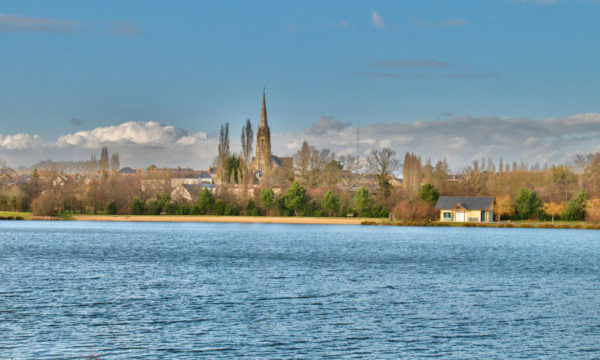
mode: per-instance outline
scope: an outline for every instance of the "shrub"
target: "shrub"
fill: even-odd
[[[144,205],[140,199],[136,197],[132,200],[131,207],[131,214],[136,215],[142,215],[144,212]]]
[[[190,206],[184,204],[180,204],[177,208],[176,210],[176,214],[179,215],[188,215],[190,214],[191,210]]]
[[[54,216],[58,215],[61,204],[60,200],[54,193],[50,192],[44,192],[34,199],[31,204],[32,210],[34,214],[44,216]]]
[[[595,198],[591,200],[590,199],[587,203],[586,210],[586,221],[594,223],[600,223],[600,200],[599,198]]]
[[[272,209],[275,203],[275,198],[274,191],[271,189],[262,188],[261,191],[259,198],[259,202],[260,206],[267,214],[268,216],[270,210]]]
[[[394,212],[397,219],[402,220],[421,220],[428,219],[432,218],[436,216],[434,209],[427,203],[419,199],[411,201],[407,200],[402,201],[395,207]]]
[[[200,193],[198,201],[198,206],[201,214],[205,215],[213,212],[215,204],[215,200],[211,191],[206,188],[204,188]]]
[[[238,208],[232,205],[228,204],[227,203],[224,207],[223,215],[230,216],[236,216],[240,215],[240,212]]]
[[[111,215],[115,215],[117,212],[117,207],[115,201],[111,201],[107,204],[106,209],[106,214]]]
[[[249,216],[260,216],[260,212],[254,201],[251,199],[249,199],[246,204],[245,209],[245,214]]]
[[[214,205],[214,208],[213,213],[216,215],[225,215],[225,209],[226,205],[223,201],[219,200],[217,200]]]
[[[199,215],[200,213],[200,208],[196,205],[192,205],[190,208],[190,215]]]
[[[150,215],[160,215],[161,211],[161,208],[158,201],[154,199],[150,199],[146,201],[145,208],[145,214]]]

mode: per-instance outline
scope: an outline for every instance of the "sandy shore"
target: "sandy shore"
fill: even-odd
[[[162,215],[158,216],[144,215],[139,216],[135,215],[73,215],[71,219],[81,221],[118,221],[141,222],[195,222],[218,223],[271,223],[294,224],[331,224],[338,225],[342,224],[351,225],[359,225],[365,219],[357,218],[329,218],[325,217],[321,218],[307,217],[276,217],[262,216],[258,217],[246,216],[190,216]]]

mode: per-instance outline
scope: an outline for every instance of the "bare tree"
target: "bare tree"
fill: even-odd
[[[98,168],[98,162],[95,154],[92,154],[91,157],[89,164],[88,170],[89,174],[95,174]]]
[[[120,165],[119,155],[118,153],[114,153],[111,157],[111,165],[112,171],[113,173],[117,173],[119,171]]]
[[[421,158],[414,154],[407,152],[405,155],[403,167],[403,187],[411,200],[417,196],[419,188],[421,184],[423,173],[421,165]]]
[[[359,176],[358,173],[358,169],[359,165],[357,157],[352,155],[344,155],[339,157],[338,156],[338,161],[342,168],[341,180],[340,183],[343,189],[349,190],[357,184]]]
[[[100,169],[103,173],[104,172],[108,169],[109,163],[109,154],[108,150],[106,146],[103,146],[101,150],[101,154],[99,162]]]
[[[369,170],[371,173],[377,176],[378,184],[383,193],[384,197],[388,197],[391,192],[391,184],[389,180],[394,171],[398,170],[400,166],[400,162],[396,157],[396,152],[386,147],[378,151],[375,149],[371,150],[367,157],[367,162]]]
[[[303,141],[302,145],[294,157],[294,162],[296,166],[295,172],[300,184],[309,188],[314,188],[320,185],[323,180],[322,176],[330,162],[335,159],[335,155],[328,149],[323,149],[319,150],[314,147],[309,145],[307,141]]]

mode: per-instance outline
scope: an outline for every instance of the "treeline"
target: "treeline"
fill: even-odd
[[[347,204],[343,204],[335,193],[329,190],[318,199],[310,198],[302,186],[294,182],[286,192],[276,195],[272,188],[262,188],[257,199],[249,198],[243,203],[228,201],[222,193],[215,195],[209,189],[204,189],[200,192],[198,201],[193,203],[172,203],[170,197],[165,194],[158,200],[143,201],[136,197],[131,203],[130,213],[134,215],[158,215],[162,214],[175,215],[218,215],[235,216],[239,215],[254,216],[308,216],[312,217],[349,215],[364,217],[387,217],[389,213],[386,209],[375,203],[373,198],[365,188],[360,188]],[[115,206],[109,203],[109,209],[114,210]],[[107,214],[111,213],[108,209]]]
[[[183,214],[310,216],[387,216],[391,213],[398,220],[438,219],[439,214],[433,209],[438,196],[492,196],[496,198],[495,211],[497,219],[536,220],[600,221],[600,154],[577,156],[572,163],[552,166],[528,165],[524,162],[505,163],[501,158],[497,161],[488,159],[470,162],[462,171],[452,173],[447,162],[443,159],[433,162],[410,152],[400,157],[390,148],[373,149],[362,159],[352,155],[339,156],[327,149],[319,149],[304,141],[294,156],[293,168],[274,168],[269,177],[257,184],[254,175],[249,171],[253,132],[249,121],[242,130],[242,150],[238,156],[229,149],[229,126],[223,126],[221,135],[218,177],[221,181],[214,192],[204,191],[191,202],[171,198],[172,190],[169,180],[176,175],[172,172],[151,166],[139,175],[118,174],[119,162],[118,154],[109,155],[108,149],[103,148],[99,159],[92,156],[85,176],[63,174],[57,169],[33,171],[28,181],[13,182],[0,179],[0,210],[31,211],[42,214],[72,213],[105,214]]]

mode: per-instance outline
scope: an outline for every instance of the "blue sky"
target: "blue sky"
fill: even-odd
[[[213,136],[221,124],[228,121],[235,130],[248,118],[258,122],[262,87],[266,85],[271,129],[277,133],[303,133],[324,117],[346,124],[411,124],[418,121],[437,122],[465,116],[477,119],[488,117],[539,120],[599,112],[600,55],[598,18],[600,3],[592,1],[562,0],[515,1],[507,0],[471,1],[176,1],[0,1],[0,133],[3,137],[20,133],[35,135],[50,143],[65,135],[131,122],[157,122],[193,133],[203,132]]]

